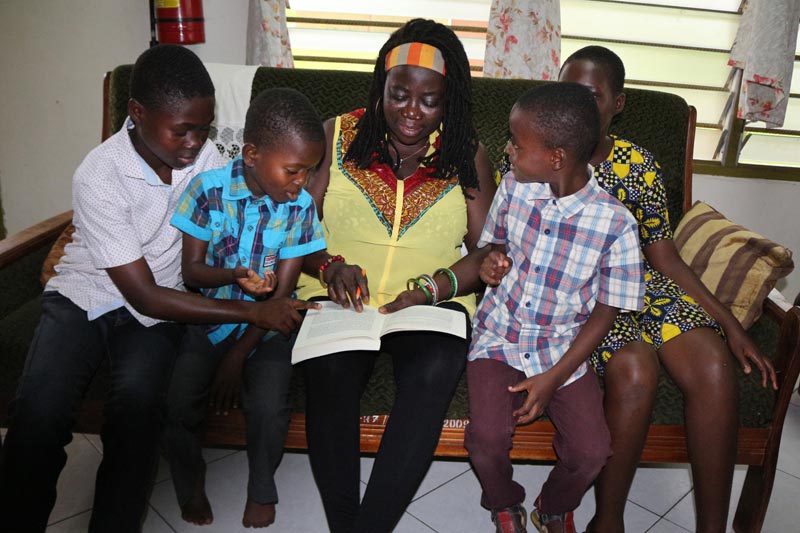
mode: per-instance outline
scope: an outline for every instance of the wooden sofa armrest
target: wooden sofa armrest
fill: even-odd
[[[773,360],[778,378],[779,388],[776,395],[775,409],[773,413],[773,420],[780,421],[780,427],[773,426],[772,430],[780,433],[791,396],[800,373],[800,307],[790,304],[779,291],[773,290],[768,296],[764,303],[764,314],[781,326],[776,350]]]
[[[55,241],[67,226],[71,223],[73,212],[70,210],[40,222],[0,241],[0,269],[9,265],[47,243]]]
[[[773,360],[778,377],[779,388],[776,395],[772,416],[772,422],[755,441],[762,448],[763,456],[761,461],[750,463],[747,472],[733,520],[733,529],[736,533],[761,531],[773,487],[784,423],[794,386],[800,373],[800,308],[790,305],[778,291],[772,291],[764,303],[764,314],[779,324],[780,328],[777,346]],[[740,449],[742,444],[740,435]]]

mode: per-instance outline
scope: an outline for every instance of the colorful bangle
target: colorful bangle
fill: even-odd
[[[432,295],[432,300],[431,304],[434,305],[439,302],[439,295],[438,286],[432,277],[426,274],[422,274],[417,278],[423,283],[424,283],[431,293]]]
[[[433,296],[431,292],[419,278],[409,278],[407,281],[407,290],[414,290],[416,287],[422,290],[426,297],[426,303],[430,306],[433,302]]]
[[[450,268],[439,268],[434,272],[434,276],[438,274],[446,274],[450,281],[451,285],[451,295],[446,299],[452,299],[457,295],[458,287],[458,282],[457,278],[454,273]]]
[[[332,263],[336,262],[340,262],[344,263],[345,259],[340,255],[335,255],[328,258],[320,265],[319,270],[319,280],[323,288],[327,288],[327,284],[324,280],[324,272]]]

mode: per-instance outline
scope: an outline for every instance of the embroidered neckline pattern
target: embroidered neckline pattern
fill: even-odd
[[[396,198],[398,181],[389,164],[374,162],[366,169],[359,169],[353,161],[342,161],[357,131],[356,126],[363,111],[341,115],[340,132],[336,142],[336,154],[337,163],[344,176],[357,187],[369,203],[374,213],[391,237],[396,211]],[[444,180],[432,177],[432,169],[421,165],[414,173],[403,180],[403,202],[398,239],[457,184],[457,179]],[[434,147],[438,148],[440,141],[438,136],[434,142]]]

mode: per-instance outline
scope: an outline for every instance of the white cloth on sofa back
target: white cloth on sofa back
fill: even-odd
[[[216,97],[215,118],[211,128],[209,138],[217,147],[222,155],[230,160],[240,155],[243,142],[243,132],[246,114],[251,99],[252,83],[258,65],[238,65],[215,63],[204,63],[214,84]]]

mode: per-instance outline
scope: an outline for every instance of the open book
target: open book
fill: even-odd
[[[423,330],[441,332],[466,338],[466,321],[463,313],[444,308],[429,306],[412,306],[390,314],[380,314],[376,308],[367,306],[359,313],[351,309],[345,309],[334,302],[321,302],[322,309],[312,309],[307,312],[300,329],[292,353],[292,363],[295,364],[308,359],[342,351],[357,350],[379,350],[382,336],[392,332]]]

